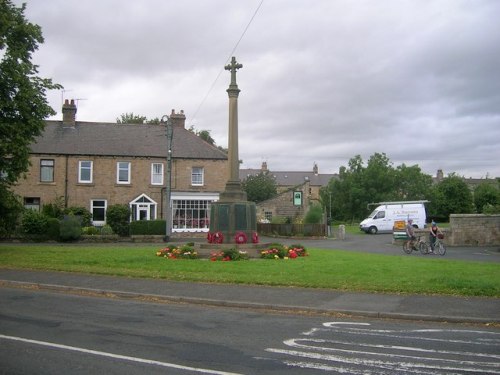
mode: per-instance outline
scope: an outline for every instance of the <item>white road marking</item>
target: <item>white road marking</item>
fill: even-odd
[[[383,372],[385,374],[417,374],[436,375],[444,373],[464,374],[479,373],[500,375],[500,355],[491,352],[500,344],[500,333],[494,331],[462,329],[378,329],[369,323],[355,322],[326,322],[320,327],[314,327],[302,333],[303,337],[283,340],[284,348],[267,348],[266,352],[284,356],[283,363],[291,367],[306,368],[345,374],[365,375]],[[443,350],[445,342],[450,349]],[[401,343],[412,343],[409,345],[401,345]]]
[[[146,364],[178,369],[206,374],[221,375],[240,375],[240,374],[221,371],[206,369],[184,366],[176,364],[127,356],[110,353],[94,350],[76,347],[53,343],[29,339],[18,337],[2,335],[0,333],[0,339],[23,342],[42,346],[78,352],[99,356]]]

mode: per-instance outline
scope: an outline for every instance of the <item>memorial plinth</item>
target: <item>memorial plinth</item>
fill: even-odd
[[[219,201],[211,204],[209,242],[216,243],[231,243],[241,245],[247,243],[257,242],[256,221],[256,207],[254,202],[248,202],[247,197],[241,186],[241,182],[239,178],[238,133],[238,97],[240,91],[236,83],[236,70],[242,68],[242,64],[236,63],[235,57],[232,57],[231,63],[224,68],[231,71],[231,82],[227,90],[229,98],[229,125],[228,152],[229,178],[226,184],[224,192],[221,193]],[[212,236],[216,236],[215,240]]]

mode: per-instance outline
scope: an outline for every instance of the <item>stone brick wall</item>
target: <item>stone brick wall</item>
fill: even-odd
[[[500,245],[500,215],[465,214],[452,214],[450,217],[450,233],[449,244],[453,246],[493,246]]]

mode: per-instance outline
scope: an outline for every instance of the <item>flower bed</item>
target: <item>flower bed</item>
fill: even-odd
[[[276,243],[269,245],[269,248],[261,251],[261,258],[266,259],[294,259],[299,257],[308,256],[305,248],[303,245],[297,244],[286,246]]]
[[[233,248],[229,249],[228,249],[215,252],[212,252],[210,258],[211,261],[229,261],[248,260],[249,258],[247,252],[238,250]]]
[[[182,246],[174,245],[168,245],[164,248],[156,252],[157,256],[166,258],[171,259],[198,259],[198,255],[193,246],[187,244]]]

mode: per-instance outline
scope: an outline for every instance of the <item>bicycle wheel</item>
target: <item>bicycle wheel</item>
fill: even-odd
[[[439,242],[435,247],[437,250],[439,254],[439,255],[444,256],[446,252],[446,249],[443,243]]]
[[[423,242],[420,242],[419,245],[419,249],[420,253],[424,255],[428,253],[429,252],[427,243]]]
[[[403,244],[403,251],[408,254],[411,254],[412,253],[412,249],[409,243],[409,241],[405,241]]]

